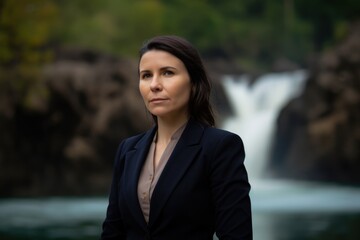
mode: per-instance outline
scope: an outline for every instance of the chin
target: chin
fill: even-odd
[[[161,118],[166,116],[167,114],[162,112],[156,111],[149,111],[151,114],[157,117],[160,117]]]
[[[169,115],[169,111],[164,111],[164,109],[153,109],[148,111],[153,115],[157,116],[158,117],[166,117],[164,116]]]

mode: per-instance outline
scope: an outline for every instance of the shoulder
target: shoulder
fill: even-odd
[[[134,150],[137,146],[139,144],[142,142],[152,134],[152,130],[148,130],[148,131],[129,137],[122,140],[119,145],[116,152],[115,159],[115,165],[119,164],[127,153],[132,150]]]
[[[245,157],[245,150],[243,142],[240,136],[232,132],[212,127],[205,127],[203,135],[200,144],[202,149],[202,153],[208,164],[211,173],[215,169],[222,169],[225,173],[225,169],[239,167],[243,164]]]
[[[211,140],[216,141],[227,139],[236,139],[241,141],[241,140],[240,136],[232,132],[225,130],[213,127],[206,127],[204,130],[204,138],[207,139]]]
[[[188,126],[185,130],[184,134],[184,139],[190,144],[194,143],[194,144],[198,143],[202,145],[207,145],[211,146],[215,144],[217,144],[225,140],[228,140],[242,143],[241,137],[232,132],[228,131],[218,128],[206,125],[192,119],[188,122]]]
[[[122,148],[122,151],[127,152],[129,150],[133,149],[145,136],[149,134],[151,130],[148,130],[148,131],[140,133],[136,135],[126,138],[120,143],[120,147]]]
[[[141,140],[139,139],[142,139],[146,133],[147,132],[143,132],[138,134],[124,139],[122,142],[124,145],[129,147],[134,146]]]
[[[130,137],[123,139],[118,146],[117,157],[122,156],[127,152],[137,147],[137,145],[138,145],[151,138],[151,137],[154,133],[154,128],[149,129],[149,130]]]
[[[232,147],[241,149],[245,148],[242,140],[240,136],[232,132],[217,128],[213,127],[205,127],[202,139],[201,144],[210,151],[216,151],[218,150],[232,148]]]

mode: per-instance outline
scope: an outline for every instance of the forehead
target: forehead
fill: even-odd
[[[144,67],[160,65],[170,65],[168,66],[176,65],[174,66],[180,65],[184,67],[184,65],[182,61],[171,53],[161,50],[150,50],[143,54],[140,60],[139,65],[140,68]]]

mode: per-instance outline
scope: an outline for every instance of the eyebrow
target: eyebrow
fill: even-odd
[[[169,69],[177,70],[177,68],[170,66],[166,66],[159,69],[161,70],[161,71]],[[144,69],[146,70],[141,70],[140,73],[151,72],[150,70]]]

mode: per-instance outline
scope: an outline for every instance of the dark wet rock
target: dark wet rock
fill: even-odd
[[[353,184],[360,184],[360,63],[360,23],[356,23],[352,27],[347,37],[335,48],[324,53],[308,79],[306,87],[302,96],[290,102],[281,112],[277,123],[277,132],[274,142],[270,165],[272,175],[285,177],[329,181]]]
[[[47,94],[46,98],[35,96],[31,109],[19,104],[9,105],[0,115],[2,137],[0,141],[0,158],[1,164],[0,187],[0,196],[6,196],[68,195],[95,194],[105,193],[109,184],[114,157],[117,146],[122,139],[145,130],[151,125],[151,119],[147,115],[137,88],[136,65],[132,61],[113,58],[89,51],[71,49],[63,50],[58,52],[54,62],[44,67],[43,72],[43,86]]]

